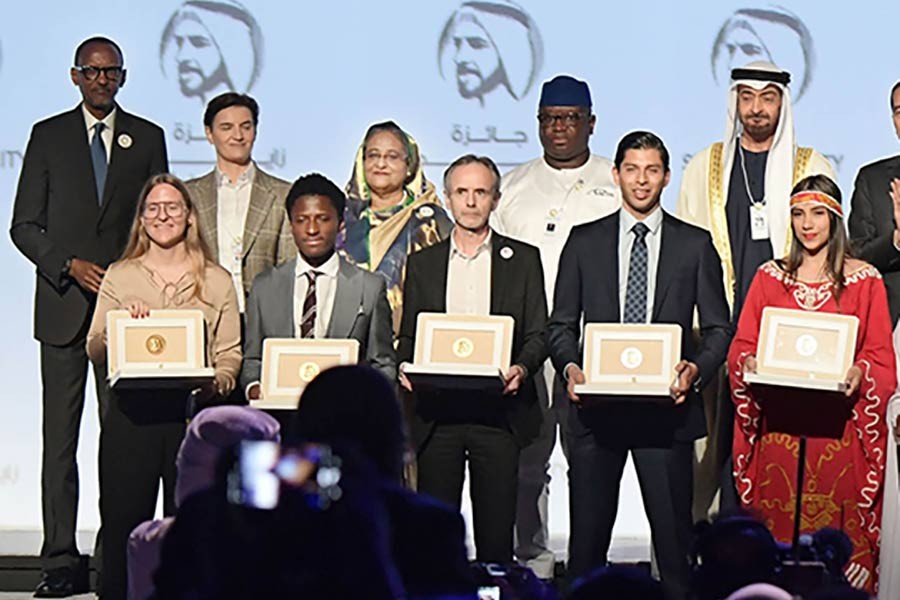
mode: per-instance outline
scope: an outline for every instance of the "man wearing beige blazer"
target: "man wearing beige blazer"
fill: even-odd
[[[256,136],[259,112],[258,103],[251,96],[230,92],[215,97],[208,103],[204,116],[205,133],[216,152],[216,169],[186,183],[196,210],[200,233],[216,261],[232,274],[242,318],[245,311],[245,301],[254,278],[259,274],[294,257],[296,252],[284,206],[290,184],[262,171],[250,157]]]

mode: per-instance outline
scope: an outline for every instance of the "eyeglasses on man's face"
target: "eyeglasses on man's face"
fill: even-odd
[[[86,65],[76,66],[75,70],[79,72],[87,81],[95,81],[102,72],[106,79],[110,81],[120,81],[125,71],[125,69],[121,66],[113,66],[101,67]]]
[[[574,127],[585,118],[584,113],[573,111],[559,114],[539,113],[537,116],[540,125],[545,127],[550,126],[555,126],[558,122],[568,127]]]

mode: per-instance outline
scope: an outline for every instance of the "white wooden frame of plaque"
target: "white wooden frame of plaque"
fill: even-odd
[[[851,365],[858,332],[858,320],[855,316],[813,312],[794,309],[783,309],[767,306],[763,311],[757,351],[758,366],[757,375],[766,375],[769,369],[795,370],[799,372],[796,377],[800,379],[832,379],[842,381]],[[835,354],[837,360],[831,365],[823,365],[826,369],[812,369],[813,364],[805,359],[815,353],[817,348],[812,348],[804,354],[797,348],[797,360],[775,359],[775,348],[778,338],[778,329],[782,326],[787,326],[836,332],[838,337],[838,350]],[[784,373],[771,373],[784,378]],[[814,378],[813,373],[821,376]]]
[[[128,311],[122,310],[108,311],[107,316],[107,328],[109,344],[108,363],[108,376],[110,377],[117,371],[139,374],[146,372],[158,372],[163,364],[168,368],[203,369],[205,365],[205,350],[200,351],[201,360],[200,364],[190,358],[196,358],[196,348],[203,345],[203,316],[201,311],[193,309],[150,311],[149,317],[141,319],[132,319]],[[125,354],[127,344],[123,344],[126,328],[159,328],[161,327],[184,327],[187,332],[187,360],[180,362],[138,363],[128,363]],[[165,316],[153,316],[161,312]],[[123,369],[118,365],[128,365]],[[183,313],[176,316],[174,312]],[[114,336],[108,332],[114,332]]]
[[[668,366],[677,364],[677,360],[672,361],[676,351],[680,354],[681,346],[680,342],[681,328],[676,325],[677,329],[668,324],[642,324],[635,326],[642,331],[631,331],[631,326],[624,324],[618,325],[617,330],[610,330],[605,324],[588,324],[585,328],[585,334],[591,349],[590,355],[585,351],[585,363],[590,358],[589,370],[586,376],[587,386],[598,386],[606,384],[623,385],[635,383],[642,385],[659,385],[667,390],[674,380],[675,374]],[[667,370],[656,375],[638,375],[638,381],[634,382],[635,375],[619,374],[603,374],[600,370],[602,341],[611,340],[660,340],[664,344],[661,365]],[[648,327],[656,330],[647,332]]]
[[[445,316],[454,317],[463,317],[468,315],[433,313],[419,313],[417,317],[417,328],[424,336],[423,343],[415,347],[414,365],[446,369],[458,369],[465,366],[459,363],[435,362],[431,360],[434,333],[436,329],[487,332],[493,334],[495,341],[490,367],[506,372],[509,368],[511,359],[511,346],[504,343],[507,339],[511,340],[514,321],[510,316],[490,315],[490,321],[472,320],[452,320],[440,318]],[[420,348],[422,356],[418,356]]]
[[[305,355],[312,354],[337,356],[341,365],[348,365],[357,364],[359,351],[359,342],[354,339],[320,339],[316,340],[292,338],[268,338],[263,341],[263,358],[261,366],[261,375],[266,372],[267,361],[271,361],[270,376],[266,386],[261,387],[261,395],[260,402],[276,402],[286,396],[295,396],[304,388],[286,387],[276,387],[279,380],[279,355]]]

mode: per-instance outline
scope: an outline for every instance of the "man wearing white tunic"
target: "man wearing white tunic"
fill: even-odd
[[[609,159],[591,154],[588,145],[596,120],[591,111],[592,102],[587,84],[569,76],[560,75],[544,83],[538,109],[539,136],[544,152],[543,156],[520,166],[506,174],[502,179],[500,204],[492,215],[491,225],[497,231],[539,247],[543,266],[547,299],[552,301],[559,258],[571,228],[576,225],[598,219],[615,211],[620,205],[619,192],[611,176],[612,163]],[[566,406],[565,386],[557,379],[549,359],[543,368],[546,387],[538,385],[538,393],[544,414],[541,436],[520,453],[515,555],[541,578],[552,579],[555,557],[548,547],[547,506],[548,502],[549,462],[556,440],[556,430]]]
[[[715,143],[693,156],[684,171],[676,213],[678,217],[709,230],[722,263],[726,294],[736,323],[745,297],[757,268],[768,260],[785,255],[788,249],[790,221],[789,202],[791,189],[796,182],[809,175],[822,174],[835,178],[832,166],[823,155],[811,148],[798,147],[795,142],[789,84],[791,75],[768,62],[758,61],[732,71],[732,82],[728,91],[728,113],[723,141]],[[725,380],[720,380],[718,394],[713,384],[707,388],[707,416],[710,433],[705,464],[712,464],[712,474],[698,471],[695,476],[695,511],[704,513],[717,488],[721,483],[720,508],[737,508],[730,458],[733,421],[733,409]]]

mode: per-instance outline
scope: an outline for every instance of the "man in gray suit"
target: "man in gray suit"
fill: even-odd
[[[297,257],[258,276],[253,283],[247,302],[244,359],[240,379],[249,400],[259,399],[263,339],[269,338],[313,338],[356,339],[360,344],[359,361],[367,363],[383,374],[392,382],[396,380],[396,358],[392,341],[391,311],[386,297],[386,281],[380,276],[350,264],[335,252],[335,241],[342,222],[346,197],[334,183],[318,173],[300,177],[289,190],[285,204],[294,241],[299,252]]]
[[[259,116],[259,106],[252,97],[228,91],[212,99],[208,104],[204,114],[205,135],[216,151],[216,167],[209,173],[186,183],[196,210],[200,234],[217,262],[232,274],[241,314],[245,313],[245,300],[254,278],[260,273],[295,256],[296,250],[291,237],[289,223],[282,206],[290,184],[261,170],[252,159],[252,151],[256,136]]]

